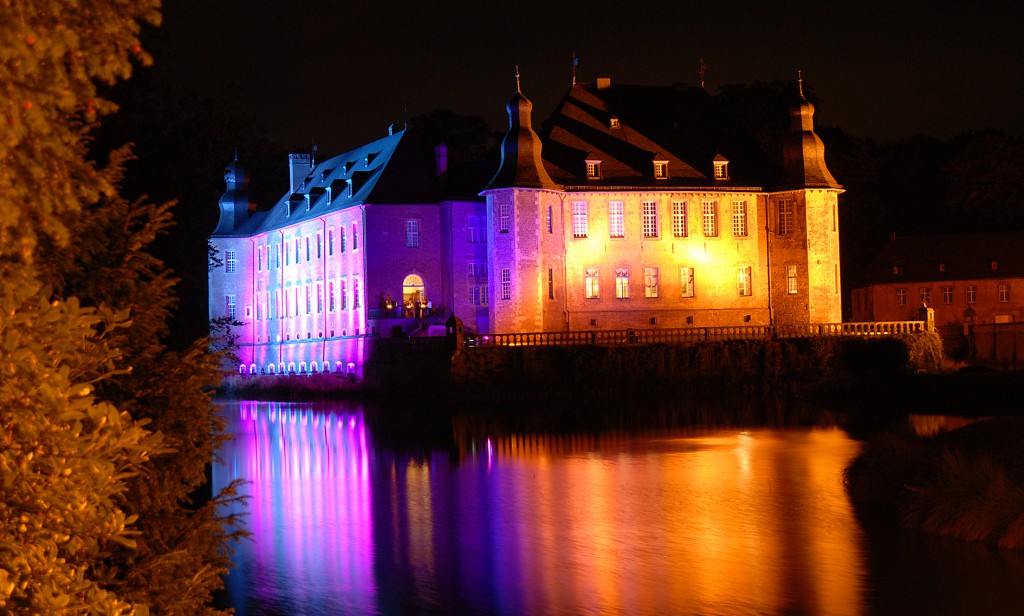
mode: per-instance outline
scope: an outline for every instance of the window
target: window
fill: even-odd
[[[675,201],[672,205],[672,222],[673,236],[679,238],[688,236],[688,228],[687,205],[686,201]]]
[[[328,230],[328,256],[334,256],[335,245],[334,234],[334,229],[332,228]]]
[[[902,306],[907,304],[907,292],[906,288],[896,288],[896,301],[897,305]]]
[[[237,312],[236,305],[236,295],[226,295],[226,316],[233,320],[236,319]]]
[[[798,293],[797,268],[796,264],[787,265],[787,294],[794,295]]]
[[[352,304],[354,309],[359,309],[361,305],[361,300],[359,278],[353,279],[352,300]]]
[[[953,286],[943,286],[942,288],[943,304],[953,304]]]
[[[966,288],[966,301],[968,304],[972,304],[976,302],[976,285],[968,285]]]
[[[500,272],[501,296],[502,300],[511,300],[512,291],[511,272],[509,268],[502,268]]]
[[[741,296],[749,296],[752,294],[751,273],[752,268],[748,266],[738,268],[738,294]]]
[[[286,244],[285,245],[283,241],[283,246],[282,251],[284,252],[285,262],[285,266],[289,265],[290,263],[290,253]]]
[[[653,161],[654,173],[654,179],[668,179],[668,161]]]
[[[629,283],[630,271],[628,267],[615,268],[615,279],[616,299],[627,299],[630,297],[629,290]]]
[[[548,299],[555,299],[554,291],[553,268],[548,268],[547,273]]]
[[[341,253],[344,253],[346,250],[346,238],[345,229],[343,226],[339,226],[339,248]]]
[[[259,247],[258,248],[258,271],[262,271],[263,259],[263,247],[261,246]]]
[[[587,179],[600,179],[600,160],[587,160],[585,164],[586,164],[586,169]]]
[[[713,160],[714,174],[714,178],[717,180],[729,180],[728,167],[728,161],[722,160]]]
[[[780,199],[777,204],[778,208],[778,222],[777,233],[781,236],[787,236],[793,234],[793,224],[794,220],[793,203],[790,199]]]
[[[572,202],[572,229],[574,238],[584,238],[588,237],[588,227],[587,202]]]
[[[659,270],[655,267],[644,267],[645,298],[655,298],[659,297]]]
[[[467,262],[467,278],[469,283],[473,284],[479,281],[479,279],[485,275],[483,271],[483,264],[475,262]]]
[[[733,235],[736,237],[746,237],[748,234],[747,209],[746,201],[733,201]]]
[[[553,233],[553,217],[552,206],[548,205],[546,209],[546,222],[547,230],[549,234]]]
[[[475,306],[488,305],[488,285],[473,285],[470,288],[471,301]]]
[[[680,267],[681,297],[688,298],[694,297],[694,268],[690,267]]]
[[[658,222],[657,201],[645,201],[642,203],[643,215],[643,234],[645,238],[658,238]]]
[[[317,312],[318,314],[323,312],[323,287],[322,283],[317,283],[316,287],[317,301]]]
[[[599,269],[595,267],[596,268],[585,268],[585,297],[589,299],[596,299],[600,297],[599,284]]]
[[[467,243],[482,243],[486,241],[483,224],[480,216],[471,215],[467,217]]]
[[[340,309],[345,311],[348,307],[346,281],[341,279],[339,282],[339,289]]]
[[[317,241],[316,250],[317,258],[318,260],[322,258],[323,242],[323,238],[322,233],[317,233],[316,239]]]
[[[410,219],[405,221],[406,243],[407,248],[418,248],[420,239],[419,234],[419,220]]]
[[[931,304],[930,287],[919,287],[919,298],[921,303],[926,304]]]
[[[236,251],[229,250],[225,252],[225,273],[231,274],[236,272],[237,266],[237,260]]]
[[[510,222],[511,210],[509,202],[502,201],[499,205],[498,209],[499,211],[499,233],[508,233],[510,229]]]
[[[998,302],[1003,303],[1009,302],[1010,296],[1010,292],[1009,285],[1005,283],[999,283],[997,288],[998,296]]]
[[[702,221],[703,233],[705,237],[718,237],[717,205],[717,201],[704,201],[702,204]]]
[[[311,285],[304,285],[306,306],[306,314],[312,314],[311,288]]]
[[[358,250],[358,236],[359,238],[358,229],[358,225],[353,222],[352,229],[352,247],[353,251]]]
[[[328,310],[333,313],[336,309],[335,287],[333,281],[328,281]]]
[[[624,238],[624,225],[623,202],[609,202],[609,235],[613,238]]]

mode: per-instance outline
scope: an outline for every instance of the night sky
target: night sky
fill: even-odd
[[[718,2],[606,2],[438,0],[432,2],[320,0],[291,1],[255,0],[168,0],[165,5],[164,42],[158,54],[162,74],[208,96],[226,97],[240,105],[285,146],[307,149],[314,139],[324,155],[339,153],[386,134],[390,122],[400,127],[407,109],[409,118],[440,107],[484,117],[496,131],[507,127],[504,105],[514,91],[514,65],[520,65],[524,93],[533,101],[535,122],[547,117],[570,85],[572,52],[580,57],[578,79],[586,83],[607,75],[616,83],[666,85],[680,82],[697,85],[699,58],[707,62],[706,87],[713,93],[719,85],[794,78],[801,68],[807,88],[819,99],[817,122],[841,127],[855,136],[891,140],[922,133],[946,138],[966,130],[994,127],[1018,135],[1024,132],[1024,10],[1010,2],[947,2],[940,11],[929,2],[875,2],[841,3],[722,0]]]

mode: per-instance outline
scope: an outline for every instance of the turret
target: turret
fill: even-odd
[[[805,98],[802,87],[802,76],[798,80],[799,100],[790,110],[791,122],[791,131],[784,147],[784,169],[779,188],[841,188],[826,167],[823,143],[814,131],[813,120],[814,106]]]
[[[220,217],[213,235],[222,235],[236,233],[248,219],[250,214],[250,204],[247,189],[249,180],[244,168],[238,161],[237,152],[234,161],[227,166],[224,173],[224,177],[226,184],[226,190],[219,201]]]
[[[532,127],[532,104],[521,92],[518,67],[516,73],[516,93],[505,106],[509,117],[509,129],[502,141],[500,168],[484,190],[510,187],[553,189],[558,188],[545,169],[541,157],[541,140]]]

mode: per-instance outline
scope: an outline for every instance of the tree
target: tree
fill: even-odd
[[[163,345],[174,303],[172,274],[147,250],[170,223],[171,202],[156,206],[144,199],[129,202],[119,195],[128,148],[114,150],[102,168],[88,155],[87,144],[98,119],[115,108],[98,94],[97,85],[128,77],[135,62],[149,61],[138,39],[141,23],[159,24],[157,0],[100,1],[70,5],[44,0],[5,0],[0,20],[0,113],[6,125],[0,141],[0,398],[0,607],[4,612],[144,614],[153,605],[170,614],[216,613],[208,604],[228,564],[225,543],[236,535],[235,520],[219,512],[234,497],[231,489],[200,503],[192,499],[206,481],[206,472],[224,428],[203,387],[214,381],[217,358],[208,354],[203,341],[177,354]]]

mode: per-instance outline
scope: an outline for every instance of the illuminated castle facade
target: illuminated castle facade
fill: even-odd
[[[709,94],[697,88],[614,86],[606,79],[574,85],[539,135],[532,127],[532,105],[521,92],[517,76],[516,93],[507,105],[510,127],[503,140],[499,169],[476,195],[456,200],[436,191],[447,172],[444,148],[424,150],[402,131],[321,163],[301,154],[290,156],[290,189],[269,211],[255,212],[248,203],[245,172],[237,161],[227,167],[219,223],[210,240],[225,262],[210,274],[210,316],[235,316],[242,371],[360,371],[370,345],[380,336],[425,334],[455,313],[470,332],[494,333],[840,322],[838,195],[843,191],[826,168],[822,143],[813,130],[813,106],[800,94],[792,108],[781,164],[775,164],[754,135],[713,131],[722,119]]]

